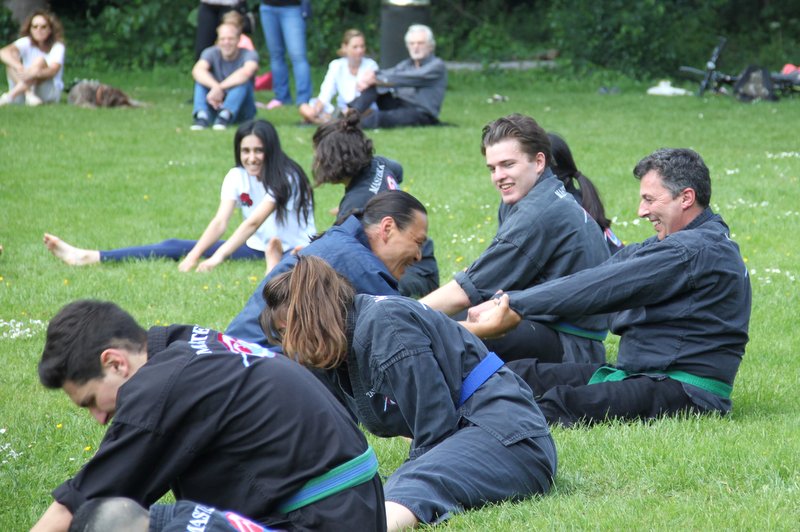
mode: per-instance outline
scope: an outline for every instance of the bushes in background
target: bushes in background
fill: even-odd
[[[776,69],[786,62],[800,62],[800,4],[794,0],[611,0],[596,2],[578,0],[431,0],[431,23],[437,35],[438,54],[448,60],[490,61],[533,58],[544,49],[558,48],[563,59],[579,73],[597,66],[640,78],[674,75],[679,64],[702,66],[720,34],[728,36],[729,44],[723,56],[722,67],[734,73],[750,62]],[[110,68],[148,69],[157,64],[190,66],[193,60],[194,23],[198,0],[52,0],[51,5],[65,23],[70,65],[87,69],[106,70]],[[332,57],[344,28],[357,27],[365,31],[373,56],[379,56],[381,0],[313,0],[313,13],[308,32],[309,58],[314,65],[325,65]],[[13,27],[5,10],[0,10],[0,35]],[[259,27],[253,36],[256,46],[264,50],[263,36]],[[255,10],[259,0],[248,0]]]

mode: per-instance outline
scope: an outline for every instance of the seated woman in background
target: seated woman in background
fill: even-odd
[[[597,189],[589,179],[577,169],[571,150],[564,139],[551,131],[548,135],[551,143],[551,151],[554,162],[552,169],[558,179],[562,181],[567,191],[571,193],[578,203],[587,211],[603,230],[606,243],[612,255],[624,247],[622,243],[610,228],[611,222],[605,215],[604,207],[600,199]]]
[[[337,107],[342,110],[346,109],[346,104],[356,98],[360,93],[356,87],[357,80],[363,72],[369,70],[376,71],[380,68],[373,59],[365,57],[366,47],[364,34],[360,31],[355,29],[345,31],[339,52],[341,57],[330,62],[326,75],[321,86],[319,96],[308,103],[300,105],[299,112],[306,123],[322,124],[331,119],[335,109],[332,103],[333,98],[337,97]]]
[[[509,499],[519,499],[549,491],[557,466],[556,450],[547,425],[529,387],[484,346],[482,342],[448,316],[411,299],[394,296],[356,295],[351,285],[319,257],[301,256],[295,268],[270,280],[262,292],[268,308],[261,315],[261,325],[271,339],[282,344],[284,352],[305,366],[326,370],[318,373],[340,391],[344,400],[367,430],[381,437],[403,436],[412,439],[409,458],[389,476],[385,484],[387,529],[396,530],[422,523],[435,524],[458,512]]]
[[[316,187],[328,183],[345,185],[345,192],[335,212],[340,220],[347,218],[354,209],[363,209],[368,201],[379,192],[398,189],[403,177],[403,167],[396,161],[374,154],[373,144],[359,126],[359,113],[350,109],[343,118],[321,125],[312,137],[315,152],[312,170]],[[409,297],[421,297],[438,288],[439,274],[432,240],[428,238],[422,248],[420,261],[409,266],[399,283],[399,293]]]
[[[287,250],[306,244],[316,231],[313,212],[313,192],[303,169],[282,151],[277,132],[272,124],[263,120],[254,120],[241,125],[234,138],[236,167],[229,171],[222,184],[220,203],[217,212],[198,241],[171,239],[157,244],[103,251],[75,248],[52,234],[44,234],[44,243],[55,256],[70,265],[83,265],[134,258],[144,259],[165,257],[178,260],[185,256],[179,265],[179,271],[209,271],[226,259],[264,259],[267,243],[276,236]],[[236,207],[241,209],[244,220],[227,241],[220,240]],[[202,256],[208,259],[198,264]]]
[[[9,87],[9,92],[0,95],[0,106],[14,103],[35,106],[44,103],[58,103],[63,89],[63,68],[65,56],[65,48],[61,23],[54,14],[44,10],[37,10],[24,21],[20,30],[20,38],[0,50],[0,60],[5,64]]]

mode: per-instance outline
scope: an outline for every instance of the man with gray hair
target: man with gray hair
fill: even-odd
[[[402,61],[394,67],[377,71],[368,71],[357,81],[357,87],[361,94],[347,105],[357,110],[362,114],[362,125],[366,128],[386,128],[402,126],[415,126],[434,125],[439,123],[438,119],[447,86],[447,72],[444,62],[434,55],[435,41],[432,30],[427,26],[415,23],[409,27],[405,35],[405,43],[409,53],[409,58]],[[377,103],[378,111],[368,112],[373,103]]]
[[[468,328],[479,335],[497,334],[514,326],[521,318],[543,314],[586,315],[610,313],[610,329],[621,337],[616,366],[586,363],[543,364],[534,359],[512,361],[508,367],[523,377],[533,390],[537,403],[549,422],[568,426],[578,422],[593,423],[609,418],[630,419],[657,417],[685,412],[729,412],[732,406],[730,395],[747,344],[751,302],[751,289],[747,268],[724,220],[709,207],[711,194],[710,172],[697,152],[687,149],[661,149],[639,161],[633,173],[640,182],[639,216],[651,222],[657,234],[638,244],[631,244],[600,265],[520,291],[510,292],[497,300],[472,309]]]

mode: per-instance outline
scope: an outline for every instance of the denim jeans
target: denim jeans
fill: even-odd
[[[293,67],[297,95],[296,104],[308,103],[312,95],[312,86],[310,69],[306,53],[306,25],[301,6],[274,7],[262,4],[260,8],[260,15],[266,42],[270,55],[270,66],[273,77],[273,88],[276,98],[286,105],[292,103],[292,99],[289,86],[289,77],[288,68],[285,58],[287,51]]]
[[[230,111],[233,117],[233,122],[242,122],[253,118],[256,114],[254,91],[253,82],[248,82],[231,88],[226,91],[224,100],[221,108]],[[193,115],[195,118],[200,111],[205,112],[212,123],[216,116],[218,111],[212,108],[208,103],[206,98],[210,89],[198,83],[195,82],[193,102]]]

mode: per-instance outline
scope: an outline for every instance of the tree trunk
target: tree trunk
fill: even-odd
[[[47,0],[3,0],[3,4],[11,11],[14,20],[21,25],[27,16],[37,9],[47,9],[49,6]]]

